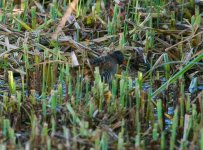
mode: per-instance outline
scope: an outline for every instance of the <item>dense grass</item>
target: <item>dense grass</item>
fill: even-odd
[[[120,149],[203,149],[203,124],[202,65],[203,56],[201,12],[202,6],[191,1],[184,2],[186,3],[154,0],[148,1],[135,0],[120,2],[114,2],[105,0],[87,1],[79,0],[75,8],[71,8],[71,1],[65,0],[61,1],[53,0],[53,2],[24,0],[17,9],[12,0],[0,0],[0,89],[0,149]],[[102,82],[98,68],[94,68],[89,65],[88,60],[105,54],[118,48],[124,53],[127,64],[119,67],[119,70],[110,84]],[[63,17],[67,9],[74,9],[69,16]],[[62,17],[67,20],[65,26],[60,27]],[[53,38],[57,31],[59,31],[57,38]]]

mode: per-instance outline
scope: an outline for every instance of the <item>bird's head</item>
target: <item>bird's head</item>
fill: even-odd
[[[116,59],[119,65],[123,64],[124,60],[124,56],[122,52],[120,51],[114,51],[111,55],[112,57]]]

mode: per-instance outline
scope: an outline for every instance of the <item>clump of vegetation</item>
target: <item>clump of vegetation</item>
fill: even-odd
[[[114,1],[102,0],[68,0],[13,0],[0,0],[0,7],[0,90],[0,149],[120,149],[203,149],[203,80],[203,53],[202,36],[203,32],[202,17],[202,1],[172,1],[146,0],[142,1],[136,0],[118,0]],[[125,58],[117,65],[111,63],[116,50],[121,51]],[[91,60],[99,60],[100,65],[94,66]],[[113,68],[117,73],[112,72],[112,68],[108,65],[119,68]],[[107,83],[104,77],[110,79]],[[105,66],[101,73],[101,66]]]

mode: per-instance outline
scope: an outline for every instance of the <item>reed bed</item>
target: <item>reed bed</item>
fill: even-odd
[[[94,1],[88,0],[59,0],[46,1],[28,0],[19,1],[7,0],[0,0],[0,7],[0,127],[0,149],[91,149],[99,150],[116,149],[120,150],[127,149],[203,149],[203,66],[203,49],[202,40],[203,28],[201,12],[203,8],[201,1],[184,1],[134,0],[117,1],[99,0]],[[92,68],[87,61],[115,50],[119,50],[124,53],[127,64],[121,67],[110,84],[103,83],[98,68]]]

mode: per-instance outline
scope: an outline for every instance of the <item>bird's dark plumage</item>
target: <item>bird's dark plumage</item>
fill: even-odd
[[[124,60],[124,56],[122,52],[120,51],[114,51],[114,52],[108,55],[93,59],[92,59],[89,61],[92,67],[99,67],[100,74],[102,79],[103,80],[108,83],[112,80],[117,71],[117,69],[118,65],[119,65],[123,64]]]

